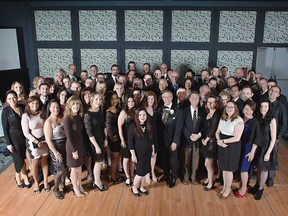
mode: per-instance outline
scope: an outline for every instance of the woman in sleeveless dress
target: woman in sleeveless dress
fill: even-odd
[[[48,103],[47,109],[50,113],[50,116],[46,120],[44,124],[44,133],[48,146],[50,150],[50,156],[52,160],[56,173],[54,176],[54,187],[53,191],[57,199],[63,199],[64,197],[59,190],[59,184],[65,193],[68,191],[65,185],[65,179],[67,174],[66,155],[65,142],[66,144],[66,135],[64,130],[63,117],[60,106],[59,102],[53,99]]]

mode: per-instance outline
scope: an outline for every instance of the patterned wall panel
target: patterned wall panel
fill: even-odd
[[[171,50],[171,68],[178,71],[182,73],[184,73],[187,68],[191,68],[192,69],[197,73],[203,69],[208,67],[209,51],[207,50]]]
[[[71,16],[70,11],[64,10],[49,10],[47,11],[35,11],[35,17],[36,37],[37,41],[71,41],[72,39],[71,20]]]
[[[172,11],[172,36],[171,40],[174,42],[209,42],[210,40],[210,34],[211,16],[211,12],[209,11],[184,11],[180,10],[182,11]]]
[[[163,39],[163,11],[157,10],[129,10],[125,11],[125,40],[128,41],[162,41]]]
[[[110,72],[110,68],[113,64],[117,64],[117,50],[115,49],[81,49],[81,61],[82,69],[90,70],[89,69],[89,67],[94,64],[96,64],[99,70],[99,72],[101,72],[105,73]]]
[[[136,63],[137,69],[139,72],[143,70],[143,64],[146,63],[150,63],[152,71],[154,68],[159,67],[163,60],[163,54],[162,50],[150,49],[126,49],[125,52],[125,62],[126,68],[125,68],[127,71],[127,66],[129,61],[133,61]]]
[[[73,53],[72,49],[45,49],[39,48],[37,49],[38,53],[39,71],[39,72],[41,76],[48,77],[53,77],[54,79],[54,73],[55,69],[60,68],[62,68],[67,71],[69,64],[73,63]]]
[[[80,41],[116,41],[117,39],[116,24],[116,11],[112,10],[81,10],[83,11],[79,11],[79,15],[80,37]]]
[[[254,41],[255,36],[256,18],[257,12],[255,11],[221,11],[220,13],[219,34],[218,42],[244,43],[253,43]]]
[[[217,65],[220,67],[224,65],[228,67],[230,74],[233,74],[236,68],[243,67],[247,67],[249,70],[252,66],[253,56],[253,51],[218,51],[218,56]]]
[[[288,12],[286,11],[271,12],[273,11],[267,13],[266,11],[264,32],[263,43],[288,43]]]

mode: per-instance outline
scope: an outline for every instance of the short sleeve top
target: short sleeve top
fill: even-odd
[[[235,125],[236,125],[241,122],[243,123],[243,119],[242,118],[238,116],[234,121],[228,120],[225,121],[225,120],[220,119],[218,129],[219,127],[220,132],[225,135],[232,136],[234,135],[234,131]]]

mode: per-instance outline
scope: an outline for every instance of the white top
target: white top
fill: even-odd
[[[227,121],[220,119],[218,127],[221,133],[225,135],[232,136],[234,135],[234,131],[235,125],[236,125],[241,122],[243,122],[243,120],[239,115],[234,121],[228,120]]]
[[[28,140],[32,142],[33,141],[36,139],[40,138],[45,135],[44,134],[43,128],[44,124],[44,119],[41,118],[39,114],[34,116],[29,117],[27,113],[24,113],[22,116],[21,122],[22,130],[24,135]]]

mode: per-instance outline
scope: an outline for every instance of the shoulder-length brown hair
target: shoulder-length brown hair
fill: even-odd
[[[78,111],[78,115],[83,116],[83,106],[81,101],[78,96],[74,95],[73,95],[67,100],[65,109],[64,116],[65,117],[71,118],[73,116],[72,113],[72,108],[71,110],[73,103],[79,103],[80,105],[80,110]]]
[[[38,109],[37,110],[39,113],[41,118],[44,119],[45,119],[45,115],[42,102],[41,101],[39,97],[40,96],[32,95],[34,96],[30,96],[27,101],[25,108],[25,114],[26,112],[30,119],[32,115],[33,116],[32,112],[29,106],[30,103],[36,101],[38,101],[39,105]]]
[[[148,98],[149,96],[153,96],[154,98],[154,102],[152,106],[153,110],[157,110],[156,109],[158,105],[157,102],[157,98],[156,94],[152,91],[147,91],[149,92],[146,92],[141,102],[141,106],[145,108],[148,106]]]
[[[226,113],[226,108],[228,104],[228,103],[232,103],[234,106],[235,110],[231,117],[231,121],[234,121],[239,115],[239,110],[236,103],[232,100],[231,100],[229,101],[228,101],[226,106],[224,108],[223,113],[221,117],[221,119],[227,121],[229,117],[228,116],[227,111]]]
[[[212,94],[208,96],[206,101],[208,104],[208,99],[211,98],[215,99],[215,109],[218,110],[219,110],[220,106],[219,101],[219,97],[215,96],[217,95]],[[206,105],[206,109],[207,115],[210,111]]]
[[[145,108],[142,107],[138,108],[135,112],[135,116],[134,120],[135,126],[135,132],[137,136],[143,138],[144,136],[144,134],[141,128],[139,119],[139,115],[140,111],[144,111],[146,114],[147,118],[145,123],[147,130],[149,139],[151,140],[153,139],[153,135],[151,126],[149,116]]]

